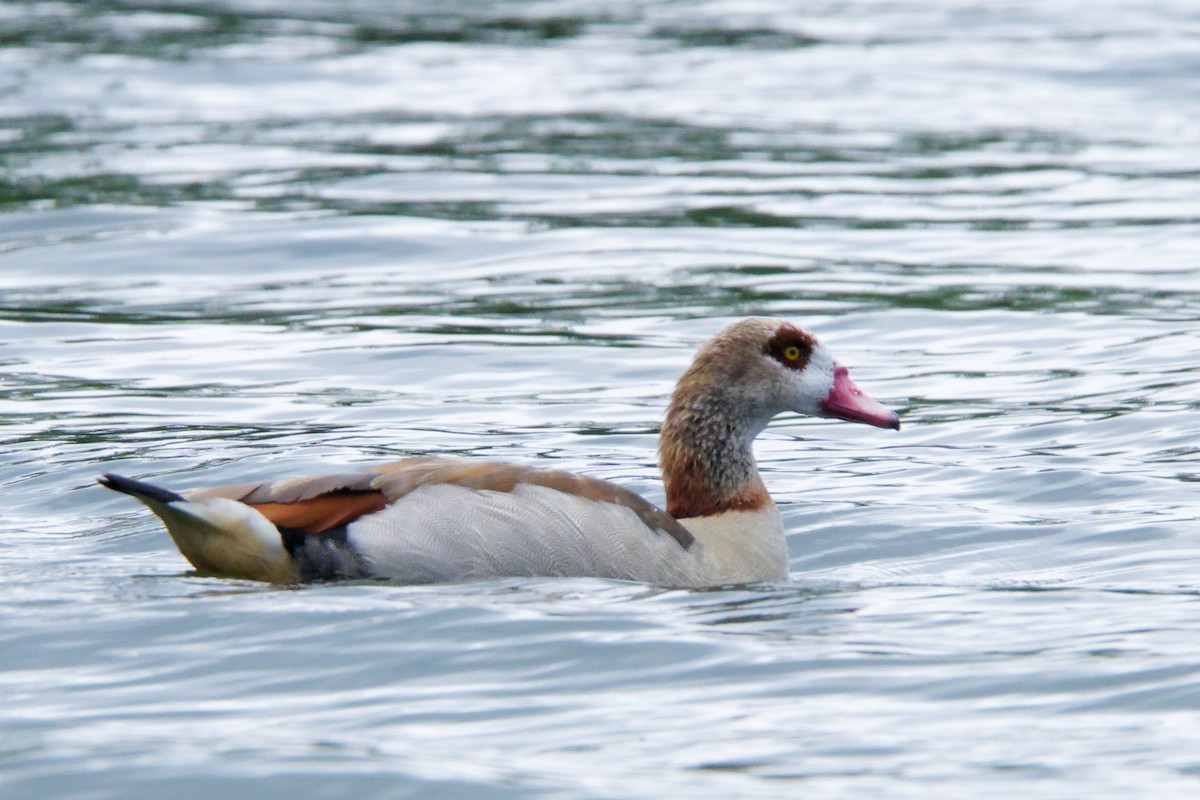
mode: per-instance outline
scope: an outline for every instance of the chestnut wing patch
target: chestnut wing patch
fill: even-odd
[[[185,492],[186,499],[200,501],[212,498],[226,498],[244,503],[256,509],[276,526],[310,534],[316,534],[342,527],[365,515],[381,510],[388,502],[387,495],[372,485],[377,473],[357,472],[221,486]]]
[[[363,516],[380,511],[388,504],[383,492],[371,490],[364,491],[339,489],[307,499],[290,502],[245,502],[278,527],[311,534],[318,534],[345,526]]]

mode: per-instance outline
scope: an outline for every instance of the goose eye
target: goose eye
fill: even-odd
[[[795,370],[803,370],[807,365],[816,343],[808,333],[792,327],[784,327],[766,342],[764,352],[785,367]]]

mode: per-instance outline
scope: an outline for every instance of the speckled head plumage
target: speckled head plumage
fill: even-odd
[[[691,365],[681,377],[669,405],[660,443],[660,460],[667,489],[668,511],[678,518],[708,516],[729,511],[754,510],[770,502],[754,462],[751,443],[773,417],[785,411],[864,422],[883,427],[899,427],[896,416],[865,396],[849,381],[848,374],[810,331],[783,320],[752,316],[728,326],[700,347]]]

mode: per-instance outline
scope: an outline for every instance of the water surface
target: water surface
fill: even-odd
[[[1200,787],[1200,554],[1196,496],[1200,213],[1200,14],[1187,3],[757,3],[230,2],[10,3],[0,13],[0,506],[0,790],[17,798],[370,797],[1193,797]],[[664,399],[698,343],[746,314],[782,315],[815,329],[867,391],[903,414],[902,432],[782,417],[760,438],[756,453],[789,532],[792,582],[692,593],[592,580],[509,580],[425,588],[370,583],[281,588],[196,576],[147,512],[92,482],[107,469],[182,488],[438,453],[491,457],[610,478],[661,501],[654,451]]]

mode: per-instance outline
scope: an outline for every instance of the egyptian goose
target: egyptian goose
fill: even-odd
[[[279,583],[376,577],[411,583],[523,576],[592,576],[682,587],[700,587],[786,579],[788,562],[782,520],[757,470],[751,442],[775,415],[788,411],[900,429],[898,416],[861,392],[825,347],[808,331],[776,319],[749,318],[730,325],[702,346],[675,388],[662,429],[659,449],[666,494],[666,511],[614,483],[567,473],[471,459],[411,458],[356,472],[235,485],[179,493],[111,473],[99,480],[105,487],[134,496],[162,519],[180,551],[202,573]]]

